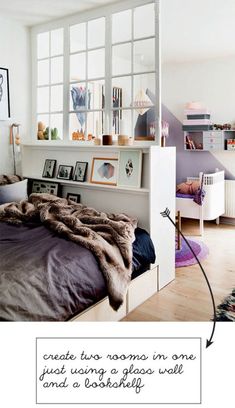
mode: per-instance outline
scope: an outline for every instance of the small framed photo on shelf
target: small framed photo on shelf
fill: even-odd
[[[45,162],[42,177],[47,178],[53,178],[55,173],[56,164],[56,160],[52,159],[46,159]]]
[[[80,203],[80,194],[68,193],[67,194],[67,200],[70,200],[75,202],[76,203]]]
[[[142,152],[139,150],[122,150],[119,154],[119,163],[118,182],[118,186],[134,188],[140,188],[141,186],[142,161]]]
[[[73,169],[73,166],[61,165],[59,165],[58,173],[57,174],[57,178],[59,179],[70,180],[71,178],[72,173]]]
[[[90,182],[96,184],[113,185],[113,186],[117,185],[118,167],[118,159],[116,158],[105,158],[95,157],[92,162],[92,166]]]
[[[88,162],[76,162],[75,171],[74,170],[73,180],[75,181],[84,182],[85,180],[87,170]]]

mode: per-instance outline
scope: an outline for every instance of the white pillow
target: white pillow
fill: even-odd
[[[21,181],[11,184],[0,186],[0,204],[8,203],[13,202],[18,202],[20,201],[28,198],[27,191],[27,186],[28,180],[26,179],[22,181]]]

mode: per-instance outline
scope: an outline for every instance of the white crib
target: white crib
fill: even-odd
[[[224,171],[217,171],[211,174],[206,174],[200,173],[198,177],[188,177],[187,180],[188,181],[202,180],[203,175],[203,188],[206,193],[202,206],[197,204],[190,198],[184,198],[176,197],[176,210],[180,212],[181,217],[186,218],[198,219],[200,223],[200,234],[203,235],[204,225],[204,220],[216,220],[217,224],[219,223],[219,218],[225,211],[225,190],[224,175]]]

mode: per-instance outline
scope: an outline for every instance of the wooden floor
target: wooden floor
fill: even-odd
[[[211,319],[213,312],[211,299],[205,279],[198,265],[176,269],[176,279],[128,315],[123,321],[207,321]],[[205,223],[205,230],[204,237],[197,236],[199,232],[198,223],[193,221],[185,220],[182,229],[183,233],[187,236],[195,236],[196,239],[202,239],[209,248],[209,255],[202,263],[211,285],[215,300],[216,305],[220,303],[224,297],[228,295],[235,286],[235,226],[221,225],[218,226],[211,222]]]

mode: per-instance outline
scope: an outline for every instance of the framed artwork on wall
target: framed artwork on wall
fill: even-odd
[[[55,173],[56,161],[57,160],[51,159],[46,159],[45,162],[42,177],[47,178],[53,178]]]
[[[122,150],[119,154],[119,163],[118,182],[118,186],[128,187],[133,188],[140,188],[141,186],[142,161],[142,152],[138,150]]]
[[[9,76],[8,69],[4,68],[0,68],[0,120],[8,120],[10,117],[10,103],[9,84]]]
[[[75,171],[74,170],[73,180],[75,181],[84,182],[85,180],[87,170],[88,162],[76,162]]]
[[[92,183],[99,184],[113,185],[117,185],[118,165],[118,159],[116,158],[105,158],[95,157],[97,158],[93,158],[90,182]]]
[[[59,190],[59,185],[58,183],[50,182],[46,182],[38,180],[33,180],[32,183],[32,188],[31,192],[34,193],[43,193],[52,194],[58,196]]]

